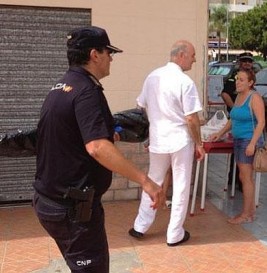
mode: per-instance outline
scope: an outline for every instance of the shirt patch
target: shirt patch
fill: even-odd
[[[92,260],[84,260],[82,261],[76,261],[76,264],[79,266],[86,266],[92,263]]]
[[[54,90],[62,90],[64,92],[71,92],[73,89],[73,87],[64,83],[58,83],[52,87],[51,90],[51,91]]]

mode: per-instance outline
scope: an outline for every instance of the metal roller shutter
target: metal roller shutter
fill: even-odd
[[[40,108],[45,97],[54,82],[64,73],[68,66],[66,56],[66,35],[69,30],[78,27],[91,25],[91,10],[85,9],[48,8],[0,5],[0,56],[1,60],[0,65],[0,133],[36,127],[39,117]],[[35,171],[35,157],[19,158],[12,158],[0,157],[0,203],[6,203],[19,200],[22,201],[30,200],[33,192],[32,187]]]

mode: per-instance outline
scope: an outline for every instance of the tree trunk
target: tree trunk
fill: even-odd
[[[218,38],[218,60],[220,63],[221,59],[221,32],[219,31],[217,32]]]

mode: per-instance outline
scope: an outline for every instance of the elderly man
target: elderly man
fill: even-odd
[[[137,100],[139,106],[146,109],[150,125],[149,128],[149,152],[150,156],[149,177],[158,184],[162,186],[167,170],[172,167],[173,190],[171,214],[167,232],[167,245],[171,247],[179,245],[190,238],[190,233],[184,230],[183,226],[186,216],[188,206],[189,198],[194,150],[196,150],[199,160],[203,159],[205,152],[201,141],[200,130],[200,124],[198,113],[202,108],[197,89],[193,81],[183,72],[190,70],[195,61],[195,50],[193,45],[189,41],[179,40],[171,47],[170,60],[166,65],[155,70],[149,74],[144,83],[142,91]],[[129,230],[129,234],[136,238],[142,238],[144,234],[149,228],[155,219],[156,211],[149,208],[149,196],[143,191],[138,215],[135,220],[133,228]]]

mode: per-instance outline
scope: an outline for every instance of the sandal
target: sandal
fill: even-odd
[[[228,221],[227,219],[228,223],[232,224],[236,224],[236,225],[245,223],[249,223],[253,222],[254,218],[253,216],[247,216],[237,215],[236,217],[228,219]]]

